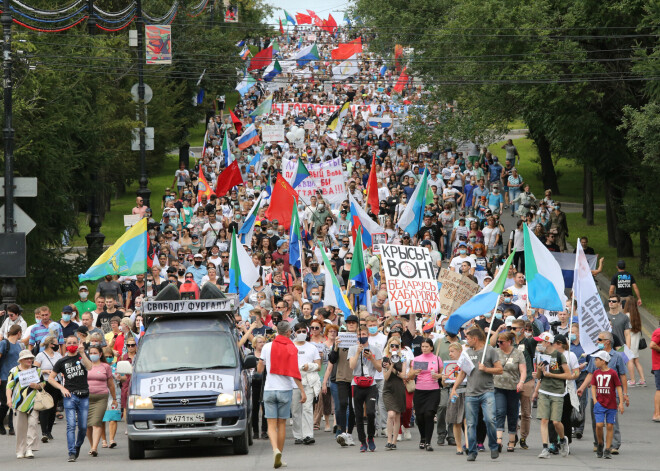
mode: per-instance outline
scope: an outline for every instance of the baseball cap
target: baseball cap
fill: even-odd
[[[61,311],[63,313],[72,313],[73,311],[72,307],[68,305],[67,305],[63,307]]]
[[[431,241],[427,240],[423,240],[420,244],[422,246],[432,246],[432,245]]]
[[[200,253],[196,253],[193,258],[199,258],[203,259],[204,258],[202,254]]]
[[[77,328],[76,332],[83,334],[88,334],[89,330],[87,326],[83,325]]]
[[[548,341],[546,342],[554,343],[554,335],[549,332],[542,332],[538,337],[534,337],[534,341],[535,340],[539,342]]]
[[[467,244],[464,242],[460,242],[458,245],[458,247],[462,247],[463,246],[467,247]]]
[[[599,358],[604,361],[609,362],[611,358],[609,353],[605,351],[601,350],[593,354],[592,355],[593,358]]]
[[[278,240],[276,245],[278,249],[279,248],[285,243],[286,243],[286,240],[282,239]]]
[[[617,267],[620,269],[625,269],[626,265],[626,264],[625,260],[619,260],[617,263]]]
[[[85,285],[80,285],[79,287],[79,291],[85,290],[89,291],[87,286]]]
[[[360,323],[359,322],[359,318],[355,315],[350,315],[345,319],[345,323],[352,322]]]
[[[510,295],[512,295],[513,294],[511,290],[508,288],[504,290],[503,290],[502,294],[505,295],[505,294]]]

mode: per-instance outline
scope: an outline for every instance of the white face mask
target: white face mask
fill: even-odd
[[[79,295],[81,300],[87,300],[88,296],[88,292],[80,292]]]
[[[546,351],[546,347],[543,345],[537,345],[536,350],[537,348],[537,351],[541,352],[541,353]]]
[[[525,330],[524,335],[527,339],[528,338],[532,337],[532,332],[526,331]]]
[[[306,341],[307,334],[303,333],[300,333],[296,334],[295,340],[298,342],[302,342]]]

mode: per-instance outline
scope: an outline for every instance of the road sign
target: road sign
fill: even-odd
[[[14,197],[37,197],[37,177],[15,177],[13,179],[15,188],[14,191]],[[0,177],[0,188],[4,189],[4,177]]]
[[[144,103],[147,104],[152,100],[153,96],[153,92],[150,86],[144,83]],[[139,84],[137,83],[132,86],[131,90],[131,94],[135,103],[139,102],[139,94],[138,92]]]
[[[27,234],[33,230],[36,226],[36,222],[31,219],[18,205],[14,203],[14,215],[15,225],[14,232],[18,232]],[[0,207],[0,219],[2,226],[2,232],[6,232],[6,229],[4,228],[5,214],[5,204]]]
[[[15,233],[0,233],[0,259],[2,262],[0,265],[0,278],[9,278],[26,277],[26,255],[25,238],[26,234],[21,232]]]

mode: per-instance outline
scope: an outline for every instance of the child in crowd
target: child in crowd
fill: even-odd
[[[591,382],[591,389],[592,397],[595,398],[594,409],[594,416],[596,423],[596,433],[598,441],[597,450],[596,454],[598,458],[612,459],[611,448],[613,437],[614,425],[618,408],[619,412],[623,415],[624,409],[623,402],[620,402],[617,407],[617,393],[622,399],[623,395],[621,382],[617,372],[613,369],[609,368],[608,364],[610,357],[609,353],[602,350],[593,355],[596,367],[598,368],[594,373]],[[605,450],[604,447],[603,432],[604,424],[606,424],[606,429]]]

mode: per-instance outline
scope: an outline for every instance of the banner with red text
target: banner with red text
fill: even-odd
[[[440,309],[440,304],[438,288],[438,284],[434,275],[435,267],[430,253],[426,247],[420,247],[385,244],[380,245],[382,262],[385,273],[386,284],[391,315],[400,315],[421,313],[426,314],[436,314]]]
[[[316,195],[318,191],[321,191],[325,200],[331,204],[337,204],[346,199],[347,193],[345,179],[342,168],[341,158],[336,158],[320,163],[305,164],[310,175],[297,186],[296,190],[305,203],[310,204],[311,196]],[[293,160],[282,158],[282,173],[285,179],[291,184],[294,182],[298,165],[297,160]]]
[[[289,112],[295,115],[306,112],[311,108],[316,115],[325,114],[331,114],[339,108],[339,105],[325,105],[309,103],[273,103],[272,109],[272,113],[276,113],[281,115],[285,115]],[[408,105],[390,105],[386,106],[377,104],[369,105],[350,105],[351,113],[355,116],[358,111],[363,113],[365,119],[371,112],[378,115],[389,112],[398,115],[406,115],[409,109]]]

